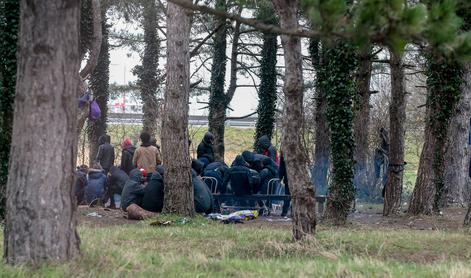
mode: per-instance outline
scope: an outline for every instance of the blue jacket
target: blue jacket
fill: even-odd
[[[107,186],[107,178],[103,171],[94,169],[89,169],[88,178],[88,183],[85,189],[85,198],[87,202],[87,203],[91,203],[92,201],[96,199],[103,198],[105,194]]]

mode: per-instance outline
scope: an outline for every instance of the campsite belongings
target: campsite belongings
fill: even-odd
[[[174,224],[182,226],[185,225],[190,224],[192,223],[191,219],[184,217],[183,218],[179,218],[175,220],[156,220],[151,222],[150,225],[153,226],[167,226],[174,225]]]
[[[249,221],[258,218],[258,211],[254,210],[240,210],[242,211],[237,211],[227,215],[220,214],[218,213],[214,213],[208,214],[207,218],[210,219],[214,220],[218,220],[225,224],[234,223],[244,223],[245,221]]]

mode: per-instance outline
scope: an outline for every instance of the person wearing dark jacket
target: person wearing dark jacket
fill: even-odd
[[[132,143],[132,141],[128,138],[127,138],[123,141],[122,145],[121,162],[120,167],[128,176],[130,172],[130,171],[134,169],[135,168],[133,164],[133,156],[136,149],[136,148]]]
[[[145,188],[142,203],[142,208],[148,211],[155,212],[161,212],[163,208],[164,191],[163,168],[161,167],[157,167],[156,172],[154,172],[150,178],[148,184]]]
[[[100,136],[99,141],[100,146],[99,147],[95,161],[99,162],[101,166],[104,170],[106,175],[108,173],[111,168],[114,164],[115,156],[114,147],[110,144],[110,140],[111,140],[110,136],[105,134],[105,135]]]
[[[121,209],[125,212],[130,205],[135,204],[140,207],[142,205],[142,201],[145,191],[145,187],[143,183],[143,177],[141,171],[138,169],[133,169],[130,173],[129,178],[125,184],[121,196]]]
[[[115,194],[120,195],[121,195],[123,188],[129,177],[128,176],[124,171],[119,168],[115,166],[112,166],[108,175],[108,187],[107,194],[105,200],[110,200],[110,208],[116,208],[115,203],[115,197],[114,199]]]
[[[250,170],[247,166],[247,163],[241,155],[238,155],[235,159],[231,167],[226,172],[223,183],[223,188],[227,188],[230,181],[232,191],[236,195],[247,195],[251,194],[253,190],[253,186],[250,182],[251,178],[251,174]]]
[[[243,159],[247,162],[250,168],[258,172],[262,171],[264,167],[263,166],[263,160],[268,157],[267,156],[260,154],[254,153],[250,151],[244,151],[242,154]]]
[[[214,152],[213,145],[214,135],[210,132],[206,132],[200,144],[198,145],[197,150],[197,159],[201,160],[204,164],[204,166],[205,166],[215,161],[214,156]]]
[[[87,185],[85,189],[85,198],[88,204],[90,204],[95,201],[98,201],[98,203],[103,203],[103,201],[107,187],[107,178],[104,172],[99,163],[95,163],[92,168],[88,170],[88,181]]]
[[[77,205],[81,205],[85,204],[85,189],[88,183],[87,178],[88,168],[86,165],[82,165],[76,169],[76,178],[74,188],[74,195],[76,202]]]
[[[217,183],[217,188],[216,192],[226,192],[226,188],[223,188],[223,184],[225,172],[229,169],[225,163],[221,162],[215,162],[208,164],[204,170],[203,175],[205,177],[211,177],[216,179]],[[211,181],[208,179],[204,181],[207,183],[208,187],[211,185]]]
[[[279,161],[276,148],[273,146],[268,136],[264,135],[259,138],[257,142],[258,148],[257,153],[262,154],[269,157],[278,165]]]
[[[192,168],[192,181],[194,189],[194,199],[195,211],[198,213],[209,213],[212,211],[213,205],[213,198],[211,193],[209,189],[206,185],[198,175],[196,171]]]
[[[283,154],[281,152],[280,159],[279,176],[280,182],[283,182],[285,191],[285,195],[290,195],[290,193],[288,181],[288,177],[286,169],[286,166]],[[289,207],[290,207],[290,200],[286,200],[288,201],[284,201],[281,216],[284,217],[287,215]]]
[[[269,181],[274,178],[278,178],[278,169],[275,163],[268,157],[266,157],[263,161],[263,169],[260,173],[260,179],[261,185],[260,192],[258,193],[265,194],[272,194],[275,192],[268,192],[268,189],[271,191],[275,189],[275,188],[268,188]]]

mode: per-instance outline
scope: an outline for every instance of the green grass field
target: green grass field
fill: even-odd
[[[71,262],[62,264],[50,264],[37,267],[11,267],[0,263],[0,277],[198,277],[454,277],[471,277],[471,236],[461,231],[454,232],[374,229],[354,225],[344,228],[320,227],[315,239],[301,244],[292,242],[290,227],[246,224],[234,225],[224,225],[198,218],[188,225],[161,227],[151,226],[146,222],[129,225],[94,228],[81,226],[79,230],[82,240],[82,255]]]

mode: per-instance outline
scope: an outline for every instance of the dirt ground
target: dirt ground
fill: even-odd
[[[349,216],[349,224],[362,226],[366,228],[408,229],[419,230],[458,230],[462,228],[463,222],[467,209],[455,207],[445,209],[442,215],[422,216],[411,216],[404,214],[394,217],[383,217],[381,213],[381,206],[375,205],[357,205],[357,211]],[[91,227],[97,227],[128,224],[136,224],[137,220],[130,220],[126,218],[126,213],[118,209],[112,210],[99,207],[90,208],[86,206],[80,206],[78,209],[78,221],[80,225]],[[270,216],[264,216],[242,224],[243,225],[254,227],[266,227],[291,228],[291,219],[282,217],[275,215]],[[322,219],[318,222],[322,225]]]

